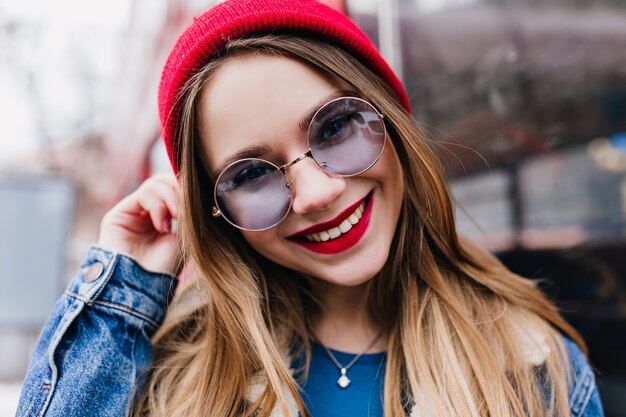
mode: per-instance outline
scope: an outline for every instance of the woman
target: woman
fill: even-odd
[[[160,88],[160,111],[164,137],[177,178],[154,177],[111,210],[102,222],[100,239],[44,329],[25,384],[18,415],[258,416],[333,415],[490,416],[603,415],[593,375],[580,349],[585,347],[579,335],[563,320],[534,284],[508,271],[492,255],[456,235],[451,202],[439,165],[410,115],[409,101],[401,84],[364,35],[345,17],[313,1],[266,1],[236,0],[223,2],[195,20],[179,40],[167,61]],[[194,283],[181,291],[157,336],[150,340],[162,321],[174,284],[170,277],[183,261],[193,264]],[[175,234],[169,226],[173,218],[181,225]]]

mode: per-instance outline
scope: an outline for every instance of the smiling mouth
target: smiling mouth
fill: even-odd
[[[366,206],[365,201],[363,201],[339,226],[317,233],[302,235],[302,238],[304,238],[311,242],[325,242],[329,240],[335,239],[351,230],[353,226],[357,224],[361,219]]]
[[[373,203],[373,191],[369,191],[368,195],[345,210],[339,215],[330,221],[319,224],[303,230],[287,238],[300,246],[317,253],[324,254],[333,254],[342,252],[348,250],[360,241],[368,227],[371,215]]]

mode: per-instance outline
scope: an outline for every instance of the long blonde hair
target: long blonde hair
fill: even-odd
[[[566,334],[584,348],[582,340],[532,282],[512,273],[488,252],[457,235],[450,196],[439,162],[411,116],[399,105],[387,85],[346,52],[323,42],[301,37],[270,35],[230,41],[223,52],[190,80],[181,94],[182,124],[177,138],[182,196],[181,237],[186,257],[195,264],[197,280],[173,302],[177,304],[192,294],[198,300],[182,317],[170,318],[163,335],[156,340],[154,363],[134,407],[135,415],[200,417],[205,416],[267,416],[277,406],[288,416],[289,402],[294,400],[303,417],[308,415],[284,353],[304,356],[309,364],[312,321],[319,308],[313,280],[266,260],[252,250],[236,229],[211,217],[213,181],[203,163],[197,124],[199,94],[214,70],[226,60],[248,53],[274,54],[294,57],[350,85],[360,96],[370,101],[383,113],[402,166],[405,188],[401,213],[389,257],[382,271],[369,282],[369,308],[388,330],[387,361],[384,385],[384,415],[398,417],[414,407],[421,416],[522,416],[569,415],[567,396],[571,376],[560,332]],[[257,399],[249,399],[248,389],[261,379],[264,389]]]

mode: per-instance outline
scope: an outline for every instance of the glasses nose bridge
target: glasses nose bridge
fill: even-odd
[[[287,169],[299,162],[309,157],[313,159],[314,159],[312,155],[311,149],[308,150],[308,151],[302,154],[292,161],[284,165],[279,168],[281,172],[285,175],[287,175],[286,173]]]

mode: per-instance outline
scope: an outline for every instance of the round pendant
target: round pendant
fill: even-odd
[[[350,380],[344,372],[339,378],[337,381],[337,384],[342,388],[346,388],[350,385],[351,381]]]

